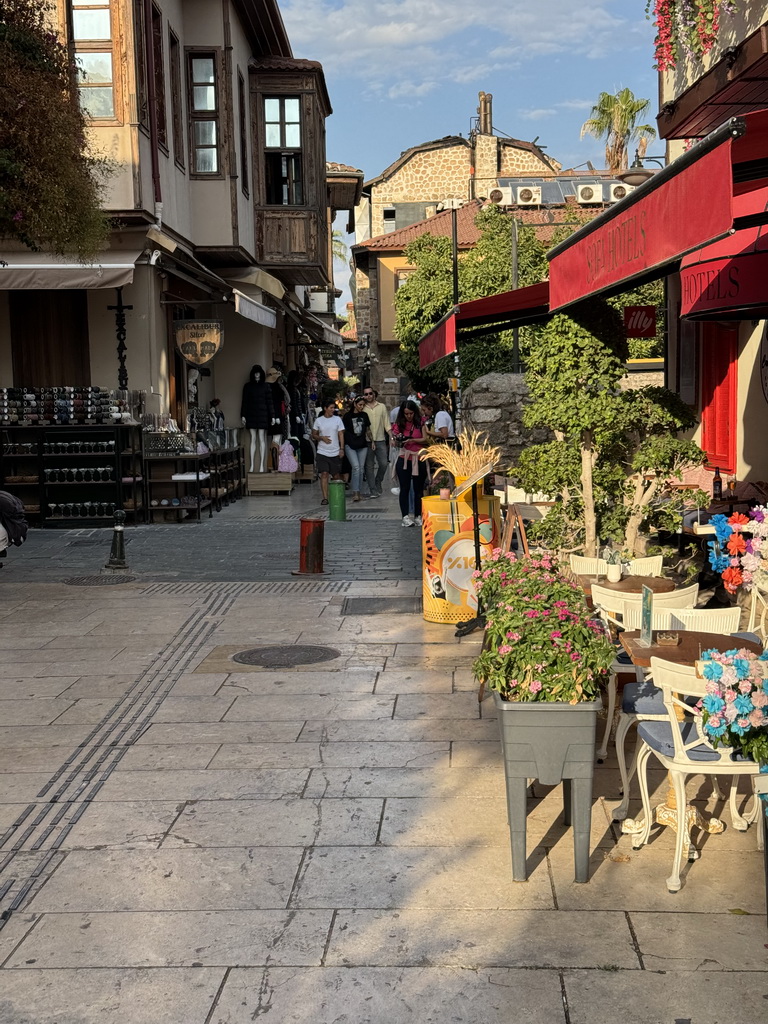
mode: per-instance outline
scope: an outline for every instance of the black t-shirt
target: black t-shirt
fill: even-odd
[[[370,427],[370,420],[366,412],[362,412],[358,413],[354,412],[349,412],[343,418],[345,432],[344,436],[345,442],[350,448],[358,450],[367,447],[369,443],[366,437],[366,433]]]

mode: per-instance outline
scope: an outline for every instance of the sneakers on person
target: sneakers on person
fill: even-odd
[[[376,499],[380,497],[380,494],[376,492],[371,492],[370,496],[370,499]]]
[[[407,515],[402,518],[402,527],[414,527],[415,523],[412,517]]]
[[[416,516],[414,521],[416,526],[421,526],[422,524],[422,516],[421,515],[417,516]]]
[[[391,488],[391,493],[394,495],[399,495],[400,493],[400,487],[398,486],[396,487]]]

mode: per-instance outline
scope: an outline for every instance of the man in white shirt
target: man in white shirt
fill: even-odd
[[[371,434],[371,448],[366,461],[365,478],[369,488],[371,498],[379,498],[382,493],[382,482],[387,472],[390,425],[389,416],[386,406],[377,401],[378,394],[370,385],[363,389],[363,395],[366,401],[365,411],[369,417]]]
[[[330,400],[323,405],[323,414],[315,420],[312,436],[317,446],[316,465],[320,481],[323,498],[321,504],[328,505],[328,483],[329,477],[335,480],[341,479],[342,461],[341,453],[344,448],[344,425],[342,420],[336,413],[335,400]]]

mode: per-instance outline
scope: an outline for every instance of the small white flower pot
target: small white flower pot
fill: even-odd
[[[608,582],[616,583],[620,581],[622,577],[621,565],[617,564],[608,564],[606,572],[606,575]]]

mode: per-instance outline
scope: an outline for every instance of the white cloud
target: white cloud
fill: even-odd
[[[562,101],[557,103],[557,107],[568,110],[591,110],[594,104],[594,100],[573,99]]]
[[[535,108],[535,109],[524,111],[519,111],[518,116],[523,119],[527,120],[536,121],[556,115],[558,111],[554,108]]]

